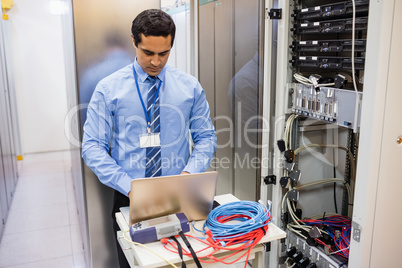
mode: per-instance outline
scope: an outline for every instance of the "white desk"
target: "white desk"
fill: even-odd
[[[167,267],[171,266],[162,259],[158,257],[148,250],[140,246],[131,243],[124,239],[123,235],[125,234],[129,240],[130,236],[128,232],[129,227],[122,213],[116,213],[116,220],[121,230],[118,233],[118,240],[131,267],[142,267],[146,268],[161,267]],[[251,251],[249,260],[253,260],[253,267],[262,267],[262,258],[263,244],[286,237],[286,233],[282,230],[272,223],[270,223],[266,234],[260,241]],[[160,241],[144,244],[153,250],[157,253],[173,263],[178,267],[181,267],[181,260],[178,254],[173,253],[165,249]],[[219,204],[223,204],[240,200],[230,194],[223,195],[217,196],[214,198]],[[195,251],[205,247],[205,245],[189,237],[188,239]],[[186,261],[187,267],[196,267],[194,262],[191,257],[184,256],[184,260]],[[213,256],[222,257],[231,253],[230,251],[220,251]],[[203,267],[221,267],[224,265],[220,263],[210,264],[202,264]],[[197,229],[201,229],[205,221],[199,221],[194,224]],[[200,236],[200,232],[194,231],[190,223],[190,234],[196,236]],[[239,255],[226,259],[227,262],[233,261],[240,256]],[[184,242],[178,237],[179,242],[184,246]],[[245,261],[245,257],[240,261],[238,262]]]

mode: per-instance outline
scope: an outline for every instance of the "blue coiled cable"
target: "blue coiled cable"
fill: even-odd
[[[221,205],[212,210],[203,226],[204,232],[208,229],[211,231],[214,240],[218,239],[222,240],[227,239],[231,239],[243,236],[243,235],[262,227],[267,226],[270,222],[271,214],[270,210],[272,205],[269,202],[269,209],[262,203],[250,201],[238,201]],[[226,217],[228,216],[235,216],[234,218],[228,222],[222,223],[217,220],[221,217]],[[236,217],[237,214],[240,217]]]

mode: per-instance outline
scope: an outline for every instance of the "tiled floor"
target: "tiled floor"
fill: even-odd
[[[27,268],[40,268],[55,267],[59,268],[70,267],[86,268],[81,236],[79,227],[71,173],[71,160],[69,152],[65,152],[30,154],[24,156],[24,160],[20,162],[19,178],[1,242],[0,247],[0,267]]]

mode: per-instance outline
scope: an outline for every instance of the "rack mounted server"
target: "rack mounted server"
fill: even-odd
[[[353,25],[353,21],[350,17],[350,19],[330,20],[323,21],[303,22],[299,22],[294,24],[290,30],[296,34],[306,34],[329,33],[334,33],[351,32]],[[355,30],[367,30],[368,17],[360,17],[355,19]]]
[[[352,69],[352,62],[351,58],[343,57],[336,57],[314,56],[293,56],[290,62],[292,66],[303,67],[317,68],[324,69],[348,69],[348,70]],[[364,70],[365,58],[355,58],[354,61],[355,66],[355,70]]]
[[[346,2],[335,3],[326,5],[318,6],[296,10],[294,12],[293,17],[298,20],[309,20],[313,19],[315,20],[331,18],[351,17],[353,13],[352,1],[344,1]],[[356,15],[368,15],[369,1],[367,0],[363,0],[361,1],[355,1],[355,5]]]
[[[293,41],[290,47],[294,52],[348,52],[352,51],[352,40],[348,39],[349,40],[319,40],[297,41]],[[366,40],[355,40],[355,52],[365,52],[366,44]]]

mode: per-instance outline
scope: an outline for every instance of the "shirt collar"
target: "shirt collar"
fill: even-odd
[[[134,62],[134,67],[138,77],[138,80],[144,83],[146,79],[147,79],[149,75],[144,71],[138,63],[137,61],[137,57],[135,57]],[[164,81],[165,77],[165,76],[167,65],[164,66],[164,67],[158,75],[156,76],[159,80]]]

